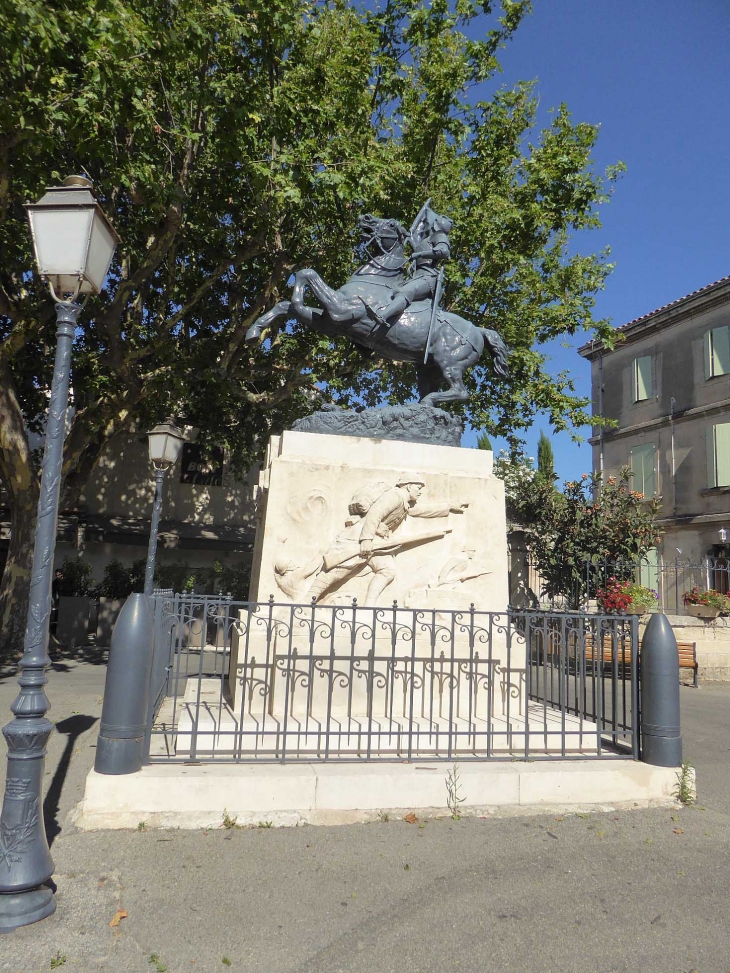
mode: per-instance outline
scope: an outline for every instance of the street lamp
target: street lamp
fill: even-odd
[[[71,176],[59,187],[50,188],[37,204],[26,204],[37,268],[56,302],[57,323],[55,363],[47,419],[24,648],[19,679],[20,691],[11,708],[15,718],[2,729],[8,746],[8,765],[0,825],[0,933],[43,919],[55,911],[56,903],[48,883],[54,869],[44,829],[42,794],[46,744],[54,726],[45,716],[49,705],[44,689],[47,679],[52,573],[56,539],[65,423],[68,400],[72,347],[80,305],[76,303],[77,296],[100,292],[119,239],[93,195],[91,182],[83,176]]]
[[[148,434],[149,452],[150,460],[154,468],[156,488],[151,523],[145,577],[144,592],[148,597],[152,595],[160,511],[162,500],[162,490],[165,474],[176,462],[184,441],[183,433],[170,421],[156,425]]]

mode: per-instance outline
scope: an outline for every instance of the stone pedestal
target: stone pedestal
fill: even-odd
[[[472,601],[479,610],[504,611],[508,601],[506,524],[503,482],[493,475],[493,457],[490,451],[361,438],[320,435],[289,431],[271,438],[257,488],[258,521],[250,594],[251,601],[266,601],[272,594],[277,602],[309,603],[312,586],[321,569],[322,558],[338,544],[357,543],[363,513],[349,509],[355,500],[364,504],[411,476],[424,481],[424,488],[403,522],[386,538],[375,538],[394,560],[394,577],[373,604],[424,607],[424,598],[452,609],[467,608]],[[318,600],[322,604],[351,604],[353,597],[364,606],[373,570],[365,560],[359,568],[353,569]],[[435,505],[464,509],[439,516]],[[422,507],[426,516],[417,516]]]
[[[501,712],[515,676],[521,684],[521,673],[502,675],[505,665],[521,666],[518,649],[510,659],[504,630],[483,612],[505,613],[509,601],[504,486],[493,474],[491,451],[289,431],[271,439],[257,488],[258,524],[249,599],[261,605],[254,617],[245,612],[232,634],[230,684],[233,707],[244,717],[258,703],[267,712],[373,714],[380,688],[392,716],[395,679],[403,690],[413,677],[432,711],[435,693],[445,693],[446,680],[462,676],[475,693],[478,685],[491,697],[489,709]],[[373,552],[361,557],[361,540],[370,539]],[[274,606],[261,606],[273,596]]]

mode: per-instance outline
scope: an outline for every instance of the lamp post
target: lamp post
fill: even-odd
[[[49,703],[44,690],[47,679],[52,572],[55,549],[65,423],[68,400],[72,346],[80,307],[77,297],[100,292],[119,239],[91,192],[92,183],[84,177],[71,176],[59,187],[50,188],[36,204],[26,204],[37,267],[56,302],[57,323],[55,363],[47,419],[24,648],[19,679],[20,692],[11,707],[15,718],[2,729],[8,746],[7,774],[0,824],[0,932],[8,932],[51,915],[56,907],[52,890],[47,884],[54,870],[43,822],[42,793],[46,745],[54,726],[46,717]]]
[[[144,593],[148,596],[152,596],[160,512],[162,501],[162,490],[165,474],[175,463],[180,452],[184,439],[182,432],[170,421],[156,425],[148,434],[149,452],[150,460],[154,468],[156,488],[152,514],[145,576]]]

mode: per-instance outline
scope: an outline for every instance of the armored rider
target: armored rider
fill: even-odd
[[[389,328],[414,301],[434,298],[440,264],[448,260],[450,256],[450,248],[449,235],[453,225],[451,220],[434,212],[427,204],[422,215],[410,237],[412,249],[413,272],[411,278],[394,291],[394,296],[388,305],[380,311],[369,306],[368,312],[380,325]]]

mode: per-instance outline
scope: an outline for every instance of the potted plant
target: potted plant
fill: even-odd
[[[79,645],[85,645],[87,640],[91,607],[92,571],[91,566],[78,557],[65,557],[61,567],[60,591],[56,637],[61,644],[72,649]]]
[[[621,581],[612,576],[604,588],[599,588],[596,593],[596,599],[601,610],[607,613],[618,614],[642,614],[656,610],[658,605],[658,596],[656,591],[634,582],[626,580]]]
[[[696,586],[689,591],[684,593],[683,600],[688,614],[697,617],[709,619],[717,618],[723,612],[730,611],[730,601],[726,595],[713,589],[702,591]]]

